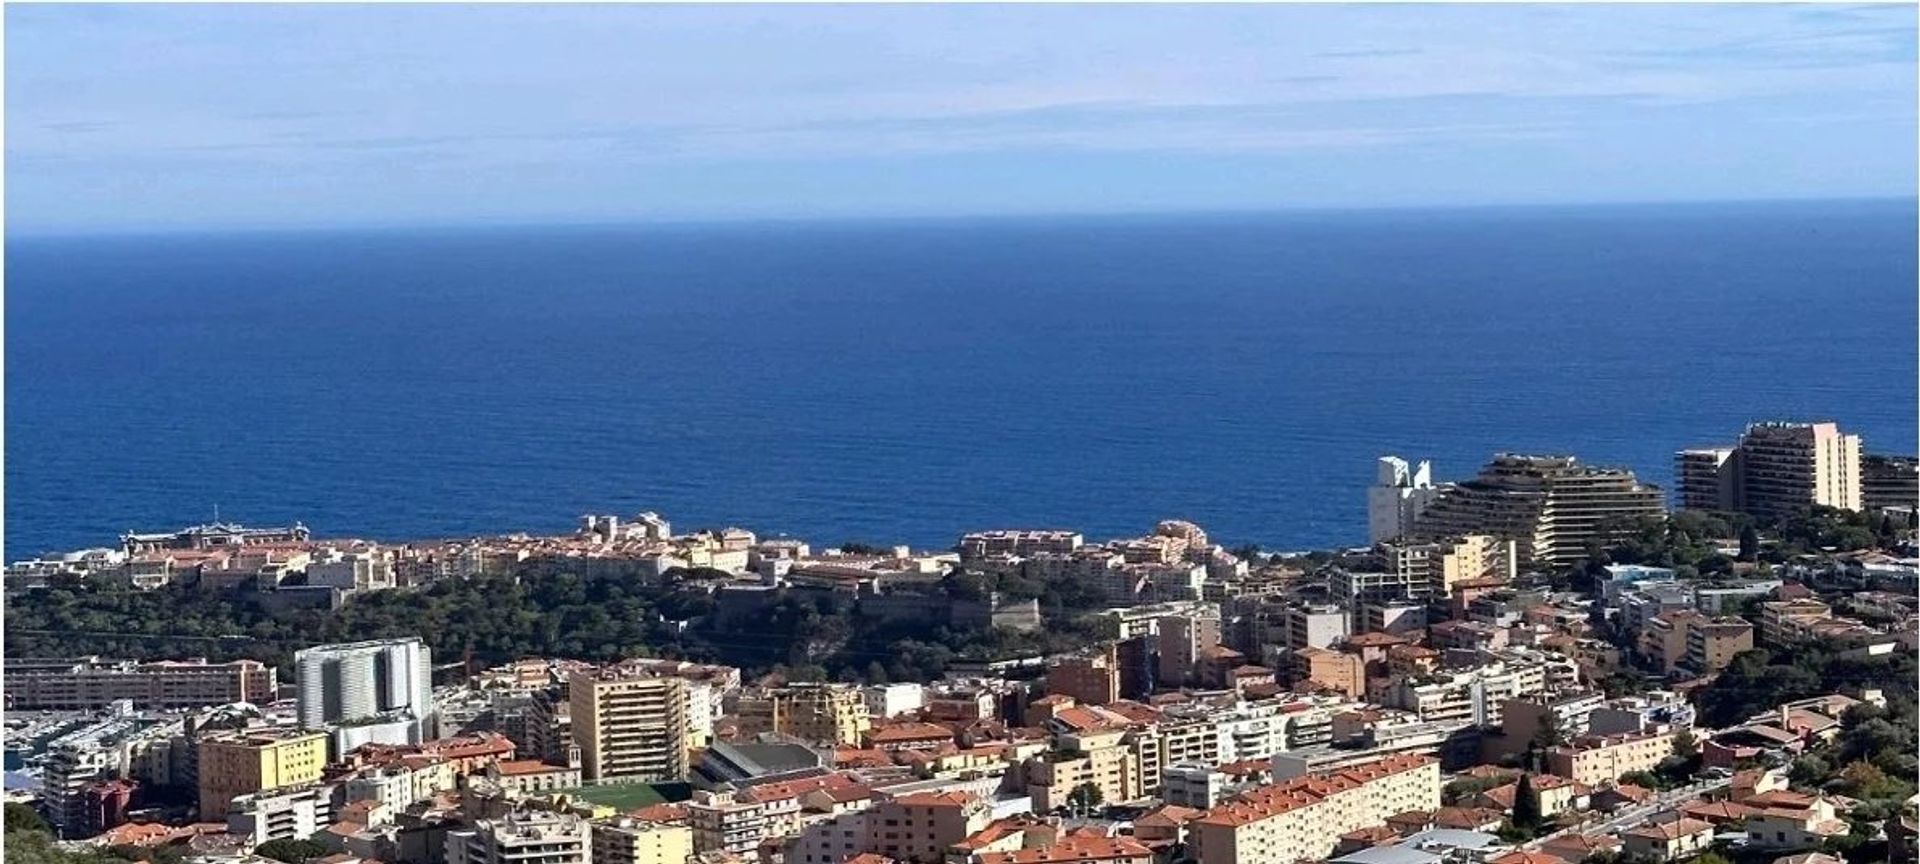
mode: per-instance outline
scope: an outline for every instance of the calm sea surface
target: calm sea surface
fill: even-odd
[[[1668,484],[1672,450],[1730,439],[1751,419],[1834,417],[1877,451],[1915,451],[1916,228],[1913,202],[1835,203],[829,224],[465,230],[8,240],[5,276],[5,557],[111,543],[121,530],[161,530],[221,517],[256,525],[303,520],[321,534],[398,539],[510,530],[564,531],[580,513],[659,510],[684,528],[733,524],[830,543],[854,540],[945,546],[967,528],[1067,526],[1100,538],[1138,533],[1165,517],[1194,519],[1226,542],[1293,548],[1364,542],[1364,489],[1382,452],[1433,459],[1442,479],[1465,478],[1497,450],[1570,453]]]

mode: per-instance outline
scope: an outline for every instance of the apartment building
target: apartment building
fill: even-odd
[[[1287,648],[1297,651],[1310,647],[1328,648],[1352,634],[1351,617],[1345,609],[1331,604],[1290,605],[1283,611],[1284,643]]]
[[[1398,456],[1383,456],[1376,461],[1376,483],[1368,490],[1369,542],[1375,544],[1396,540],[1410,532],[1417,517],[1426,509],[1438,492],[1433,483],[1431,464],[1426,460],[1413,465]]]
[[[1768,517],[1793,512],[1812,504],[1848,510],[1861,510],[1860,437],[1842,433],[1834,422],[1815,423],[1766,423],[1749,426],[1739,445],[1738,460],[1740,464],[1739,510]]]
[[[983,828],[991,819],[989,808],[976,796],[962,792],[918,792],[874,803],[867,824],[866,850],[885,857],[915,864],[933,864],[944,860],[946,850]]]
[[[642,669],[612,667],[571,672],[567,683],[573,737],[579,749],[583,779],[588,781],[639,782],[679,781],[687,776],[689,768],[688,742],[690,733],[687,680]]]
[[[1084,784],[1091,784],[1100,790],[1103,800],[1114,802],[1137,800],[1145,794],[1141,777],[1139,751],[1131,745],[1125,730],[1093,730],[1059,737],[1055,749],[1028,760],[1026,767],[1027,789],[1036,810],[1044,812],[1065,806],[1072,791]],[[1209,737],[1217,739],[1217,732],[1209,731]]]
[[[273,840],[305,840],[333,822],[332,785],[309,784],[235,796],[229,804],[226,816],[227,831],[237,836],[251,837],[251,844],[256,845]]]
[[[1512,699],[1546,692],[1550,683],[1545,666],[1529,663],[1490,662],[1476,668],[1423,675],[1396,675],[1373,694],[1383,705],[1412,712],[1423,722],[1468,722],[1482,726],[1501,724],[1503,706]]]
[[[700,790],[686,804],[691,842],[694,851],[700,853],[720,851],[730,854],[750,857],[761,842],[770,835],[768,805],[752,797],[724,792]]]
[[[1062,530],[994,530],[968,533],[960,538],[958,548],[963,561],[999,556],[1031,557],[1039,555],[1068,555],[1080,549],[1084,543],[1084,536],[1078,532]]]
[[[1683,507],[1742,512],[1765,518],[1783,516],[1815,505],[1860,511],[1864,504],[1860,437],[1843,433],[1834,422],[1803,423],[1769,422],[1749,424],[1736,447],[1681,451],[1676,457],[1677,496]]]
[[[1364,604],[1408,599],[1423,601],[1431,595],[1432,587],[1427,574],[1416,570],[1390,571],[1355,571],[1344,568],[1333,568],[1328,577],[1328,591],[1336,601],[1349,611],[1357,610]]]
[[[1798,598],[1793,600],[1770,601],[1761,603],[1760,636],[1765,643],[1772,646],[1788,645],[1795,641],[1795,632],[1803,629],[1806,622],[1813,619],[1825,619],[1833,617],[1831,607],[1824,602],[1811,598]]]
[[[1429,757],[1402,755],[1333,771],[1293,778],[1236,795],[1187,824],[1192,851],[1200,864],[1238,864],[1242,862],[1313,860],[1328,858],[1344,833],[1385,823],[1389,816],[1415,810],[1434,810],[1440,807],[1441,778],[1438,761]]]
[[[1868,454],[1861,457],[1861,471],[1862,507],[1868,510],[1882,510],[1890,508],[1920,508],[1920,460],[1907,456]]]
[[[1689,669],[1705,674],[1719,671],[1731,663],[1734,656],[1754,648],[1754,628],[1747,620],[1732,616],[1708,618],[1703,617],[1690,622],[1687,633],[1685,663]]]
[[[1517,565],[1566,566],[1583,559],[1589,546],[1615,540],[1635,519],[1663,517],[1666,508],[1660,488],[1640,482],[1630,470],[1582,465],[1574,457],[1499,454],[1473,479],[1445,489],[1415,522],[1415,537],[1454,537],[1480,533],[1514,541]]]
[[[1654,770],[1662,760],[1673,753],[1676,730],[1662,728],[1651,732],[1601,737],[1590,736],[1573,740],[1572,745],[1549,748],[1546,753],[1546,766],[1549,772],[1594,787],[1613,782],[1625,773]]]
[[[1707,620],[1707,616],[1690,608],[1661,612],[1645,620],[1638,634],[1636,645],[1640,655],[1657,664],[1662,672],[1673,673],[1687,660],[1689,636],[1694,622]]]
[[[317,729],[331,726],[341,729],[341,753],[365,743],[408,744],[430,739],[437,736],[437,718],[432,691],[432,652],[417,637],[315,646],[295,653],[299,721],[304,728]]]
[[[1517,545],[1513,540],[1499,538],[1486,534],[1471,534],[1464,536],[1421,542],[1403,540],[1382,544],[1378,547],[1388,571],[1396,574],[1401,582],[1408,584],[1424,583],[1427,587],[1422,596],[1447,597],[1453,594],[1455,586],[1463,582],[1512,581],[1518,570]]]
[[[1555,694],[1539,694],[1505,701],[1502,710],[1502,731],[1505,738],[1514,741],[1527,741],[1549,722],[1567,739],[1571,740],[1589,734],[1591,714],[1606,704],[1604,695],[1592,692],[1574,691]]]
[[[673,825],[638,821],[622,817],[609,822],[595,822],[591,828],[591,864],[685,864],[694,854],[691,828],[685,825]]]
[[[1352,654],[1315,647],[1309,647],[1294,652],[1299,672],[1299,682],[1309,685],[1317,685],[1335,690],[1350,698],[1363,698],[1366,694],[1365,666],[1360,657]]]
[[[395,558],[394,550],[374,547],[348,549],[328,548],[316,551],[305,568],[307,584],[337,588],[349,592],[358,592],[390,589],[396,586]]]
[[[274,668],[250,659],[213,664],[204,659],[144,663],[128,660],[105,660],[96,655],[79,658],[56,660],[9,659],[5,665],[3,689],[7,709],[19,711],[44,710],[86,710],[103,708],[122,700],[131,701],[137,709],[172,710],[246,702],[263,703],[274,699],[278,676]]]
[[[328,738],[324,733],[283,730],[256,729],[208,735],[199,740],[197,762],[199,817],[210,822],[224,820],[231,800],[239,796],[318,782],[327,761]]]
[[[1735,510],[1738,492],[1738,461],[1734,458],[1737,451],[1731,447],[1683,449],[1675,454],[1674,470],[1675,482],[1675,503],[1680,509],[1715,511]]]
[[[865,696],[856,686],[834,684],[795,684],[755,694],[744,694],[737,699],[733,711],[742,734],[773,732],[816,743],[839,745],[858,745],[872,726]]]
[[[1220,613],[1216,607],[1199,609],[1184,615],[1171,615],[1158,619],[1158,678],[1163,686],[1176,686],[1193,680],[1199,669],[1199,661],[1206,650],[1220,645],[1222,637]]]
[[[591,824],[577,815],[517,809],[499,818],[476,819],[466,827],[446,831],[443,848],[445,864],[594,864]]]
[[[1094,705],[1105,705],[1119,699],[1121,678],[1116,648],[1112,643],[1101,650],[1087,656],[1073,656],[1058,658],[1049,666],[1045,684],[1047,693],[1069,696],[1081,704]]]
[[[924,685],[914,682],[870,685],[862,691],[870,719],[887,719],[916,711],[923,707],[925,702]]]
[[[50,748],[44,768],[40,796],[44,804],[49,823],[61,838],[72,839],[88,837],[99,827],[88,804],[88,790],[99,783],[111,780],[118,771],[118,761],[111,750],[89,743],[61,742]]]

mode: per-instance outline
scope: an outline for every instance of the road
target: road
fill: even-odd
[[[1721,778],[1696,783],[1659,793],[1651,802],[1621,810],[1600,823],[1590,823],[1546,835],[1527,845],[1531,847],[1568,833],[1603,834],[1615,835],[1622,830],[1639,824],[1654,814],[1728,786],[1732,778]]]

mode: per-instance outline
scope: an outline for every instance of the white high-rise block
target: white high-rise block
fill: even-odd
[[[321,728],[333,725],[364,723],[377,718],[409,718],[408,736],[412,741],[384,743],[414,743],[433,735],[435,708],[432,695],[430,650],[416,638],[315,646],[295,653],[298,688],[298,715],[302,727]]]
[[[1437,495],[1433,482],[1430,462],[1424,460],[1413,466],[1400,457],[1388,455],[1378,458],[1376,483],[1368,490],[1369,541],[1371,545],[1404,537],[1411,529],[1415,519]]]

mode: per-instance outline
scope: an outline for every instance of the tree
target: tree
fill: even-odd
[[[1828,761],[1815,754],[1804,754],[1794,760],[1789,771],[1789,779],[1792,785],[1805,788],[1817,787],[1825,783],[1833,775],[1833,767]]]
[[[1673,740],[1673,753],[1683,759],[1691,761],[1701,758],[1697,740],[1689,729],[1681,729]]]
[[[322,857],[330,853],[325,845],[312,840],[300,839],[276,839],[260,844],[255,850],[256,854],[289,864],[303,864],[310,859]]]
[[[4,806],[4,832],[10,835],[16,832],[28,831],[44,833],[51,833],[52,828],[40,814],[32,806],[19,802],[7,802]]]
[[[1071,811],[1079,815],[1085,816],[1101,805],[1104,800],[1103,793],[1098,786],[1090,782],[1084,782],[1074,787],[1068,796],[1067,803]]]
[[[1618,779],[1621,783],[1634,785],[1649,789],[1664,789],[1667,784],[1654,773],[1642,770],[1623,773]]]
[[[1863,761],[1854,761],[1841,770],[1836,786],[1841,793],[1853,798],[1868,799],[1895,799],[1904,797],[1912,792],[1912,786],[1893,778],[1871,763]]]
[[[1516,826],[1530,832],[1538,828],[1542,820],[1541,804],[1538,793],[1534,788],[1531,781],[1531,774],[1523,774],[1516,787],[1511,822]]]
[[[1694,858],[1692,864],[1734,864],[1731,860],[1724,856],[1716,852],[1708,851]]]
[[[1740,530],[1738,548],[1738,561],[1752,562],[1758,559],[1760,545],[1760,540],[1757,528],[1749,522]]]
[[[1510,783],[1510,777],[1464,777],[1447,783],[1442,789],[1442,802],[1449,806],[1458,806],[1487,790]]]
[[[1557,721],[1556,716],[1552,710],[1544,712],[1530,742],[1531,746],[1541,751],[1566,744],[1566,738]]]

